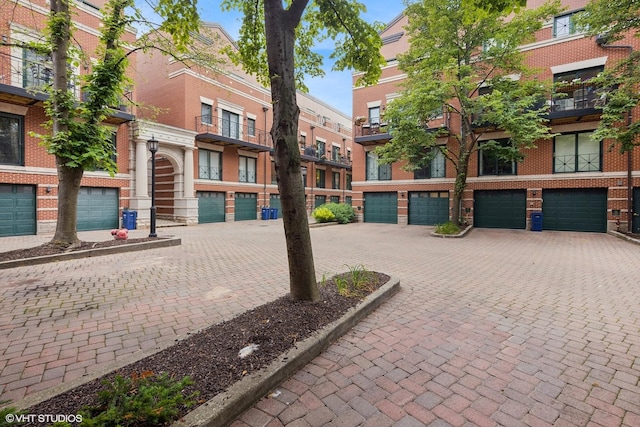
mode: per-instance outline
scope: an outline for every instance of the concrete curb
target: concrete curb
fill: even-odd
[[[631,237],[619,232],[612,230],[608,230],[608,234],[612,235],[618,238],[637,245],[640,245],[640,240]]]
[[[473,228],[473,226],[469,226],[457,234],[439,234],[434,231],[430,233],[432,237],[445,238],[461,238],[466,236]]]
[[[264,396],[271,390],[287,379],[332,344],[336,340],[347,332],[363,318],[367,316],[392,296],[400,290],[400,280],[392,277],[388,282],[357,305],[349,310],[339,319],[328,325],[322,330],[301,342],[297,346],[281,356],[264,370],[255,373],[234,384],[225,392],[221,393],[189,413],[179,421],[173,424],[173,427],[199,426],[218,427],[227,426]]]
[[[0,269],[7,269],[24,266],[30,266],[47,263],[61,261],[106,255],[125,253],[142,250],[174,246],[181,245],[181,239],[172,237],[168,238],[160,237],[157,240],[144,242],[126,244],[108,247],[76,251],[60,254],[50,255],[25,259],[12,260],[0,262]]]

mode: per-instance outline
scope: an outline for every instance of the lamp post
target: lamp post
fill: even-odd
[[[151,179],[151,197],[150,220],[150,232],[149,237],[157,237],[156,230],[156,209],[155,198],[156,180],[155,161],[155,157],[157,150],[158,152],[159,141],[155,139],[152,134],[152,138],[147,141],[147,145],[148,149],[151,153],[152,174]]]

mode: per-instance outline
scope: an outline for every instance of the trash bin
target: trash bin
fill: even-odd
[[[261,219],[264,220],[268,220],[270,215],[268,207],[262,207],[261,210]]]
[[[123,210],[122,217],[122,227],[127,229],[130,230],[135,230],[137,226],[137,211],[129,210]]]
[[[270,208],[270,218],[273,219],[277,219],[278,217],[278,209],[276,208]]]
[[[542,226],[543,216],[542,212],[532,212],[531,217],[531,231],[542,231]]]

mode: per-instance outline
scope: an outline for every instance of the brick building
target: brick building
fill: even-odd
[[[591,231],[602,232],[612,229],[626,230],[629,216],[633,218],[633,231],[640,231],[640,147],[623,156],[617,149],[610,150],[608,141],[593,143],[589,137],[598,124],[601,111],[596,108],[598,100],[588,79],[604,68],[613,66],[633,49],[640,49],[640,39],[630,35],[611,47],[596,39],[577,32],[571,24],[571,15],[584,7],[586,1],[564,0],[566,11],[546,23],[536,35],[536,41],[520,48],[527,53],[528,65],[542,71],[537,78],[555,81],[581,79],[582,83],[566,89],[563,97],[551,95],[548,119],[552,132],[560,134],[552,140],[538,141],[536,149],[527,150],[525,159],[519,163],[491,159],[478,152],[472,158],[461,210],[463,218],[477,227],[489,227],[523,229],[530,227],[530,215],[542,213],[542,226],[547,230]],[[384,120],[384,108],[400,91],[398,85],[405,77],[399,69],[395,57],[408,49],[408,37],[405,30],[406,16],[400,15],[388,24],[381,34],[384,44],[381,52],[388,61],[378,85],[370,87],[354,87],[353,94],[354,135],[353,202],[362,220],[369,222],[434,225],[448,221],[452,207],[451,202],[455,177],[454,168],[441,157],[434,158],[429,167],[413,172],[403,170],[400,164],[380,165],[376,162],[375,148],[390,141],[391,136]],[[459,126],[451,115],[445,114],[428,125],[434,128]],[[499,132],[484,132],[482,139],[497,139],[509,137]],[[632,121],[640,120],[640,111],[637,107],[632,113]],[[633,201],[633,213],[629,215],[627,207],[630,197]],[[528,8],[540,5],[541,1],[528,1]],[[453,143],[445,137],[438,142],[445,144]]]
[[[46,96],[41,90],[43,86],[51,82],[52,74],[50,59],[14,45],[38,39],[42,34],[49,11],[49,2],[36,0],[32,2],[7,1],[0,4],[0,35],[5,46],[0,46],[0,236],[46,233],[54,232],[57,216],[57,194],[58,182],[54,156],[48,154],[31,132],[43,133],[42,124],[47,120],[43,107]],[[78,230],[103,229],[118,227],[120,209],[127,204],[129,193],[129,133],[126,123],[134,118],[124,105],[116,108],[105,123],[113,129],[113,140],[117,148],[117,161],[119,173],[114,177],[103,171],[86,171],[82,181],[78,204]],[[91,56],[97,49],[101,16],[100,8],[105,4],[105,0],[79,1],[75,7],[73,19],[76,29],[74,40],[84,52]],[[83,63],[74,70],[77,76],[87,73],[91,63]],[[128,32],[123,36],[130,42],[135,41],[135,33]],[[135,53],[128,58],[135,68]],[[75,86],[76,96],[81,97],[80,86]]]
[[[158,217],[188,224],[259,219],[262,207],[280,208],[272,151],[273,145],[268,131],[271,127],[272,115],[270,91],[239,68],[228,65],[218,68],[187,65],[154,52],[138,56],[138,74],[136,80],[139,102],[148,107],[140,110],[134,125],[131,157],[135,159],[130,208],[138,211],[139,224],[148,222],[150,202],[146,141],[152,137],[159,141],[159,150],[156,156],[157,172],[156,200]],[[351,158],[351,118],[312,96],[298,93],[300,146],[306,189],[308,211],[327,201],[350,202]],[[219,24],[206,24],[199,41],[210,49],[218,49],[224,45],[233,46],[233,40]]]

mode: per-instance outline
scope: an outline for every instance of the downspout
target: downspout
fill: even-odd
[[[265,204],[267,203],[266,194],[267,178],[266,180],[267,172],[267,168],[268,160],[267,160],[270,156],[270,154],[265,153],[264,160],[263,183],[263,200]],[[268,140],[267,123],[267,115],[268,107],[263,105],[262,109],[264,113],[264,124],[265,146],[269,145],[268,144]]]
[[[346,203],[346,179],[347,171],[346,167],[342,168],[343,182],[343,195],[342,199],[343,203]],[[344,137],[342,138],[343,142],[342,153],[346,153],[346,138]]]
[[[633,191],[632,178],[633,156],[633,149],[631,145],[627,151],[627,232],[632,232],[633,208]],[[629,45],[608,45],[605,43],[598,42],[599,38],[596,38],[596,44],[602,48],[615,49],[629,49],[629,56],[633,51],[633,46]],[[631,125],[632,117],[632,112],[630,108],[627,114],[626,124],[627,128]],[[607,39],[599,39],[603,41]]]
[[[314,191],[313,193],[315,182],[316,176],[316,165],[315,167],[316,161],[311,161],[312,169],[311,188],[310,195],[311,210],[312,212],[315,206]],[[315,149],[316,151],[316,156],[317,158],[317,144],[315,143],[314,134],[315,125],[312,124],[310,127],[311,131],[311,141],[312,147],[316,147]]]

